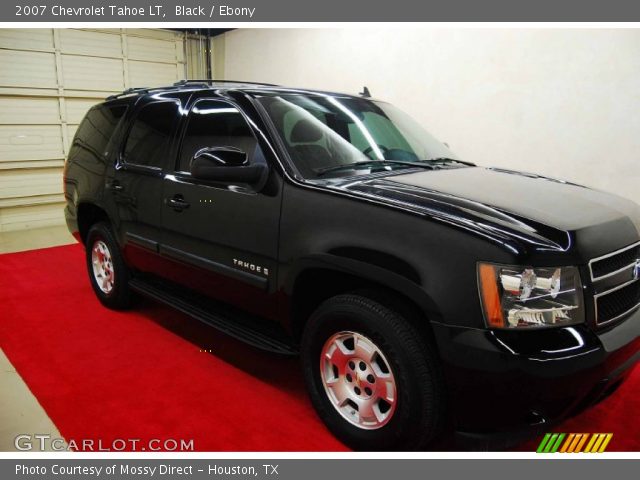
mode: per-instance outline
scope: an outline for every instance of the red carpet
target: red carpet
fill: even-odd
[[[68,440],[92,439],[107,448],[116,439],[140,439],[139,447],[151,439],[193,440],[196,451],[339,451],[347,449],[331,435],[317,418],[306,396],[297,359],[289,359],[261,352],[231,339],[169,308],[144,299],[129,312],[114,312],[102,307],[92,292],[88,281],[81,246],[75,245],[0,256],[0,300],[2,307],[0,326],[0,346],[63,435]],[[609,451],[640,451],[637,414],[640,408],[640,370],[636,369],[631,379],[602,404],[554,429],[559,432],[614,432]],[[519,449],[531,451],[537,446],[537,439]]]

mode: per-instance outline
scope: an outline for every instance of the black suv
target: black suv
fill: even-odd
[[[155,298],[252,345],[278,353],[301,355],[305,379],[315,408],[332,432],[348,444],[359,449],[423,449],[446,431],[495,436],[550,428],[548,423],[572,415],[614,391],[638,359],[640,323],[640,207],[629,200],[564,181],[502,169],[480,167],[460,159],[396,107],[363,94],[350,95],[239,82],[191,81],[164,88],[127,90],[90,109],[76,133],[64,173],[67,225],[85,247],[90,282],[102,303],[110,308],[126,308],[134,291]]]

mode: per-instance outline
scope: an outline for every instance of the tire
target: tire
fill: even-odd
[[[93,225],[88,232],[85,245],[87,269],[92,287],[96,295],[102,303],[109,308],[119,310],[127,308],[130,304],[131,298],[131,292],[129,286],[130,273],[124,261],[117,243],[111,230],[107,224],[102,221]]]
[[[445,410],[444,389],[440,368],[433,347],[405,318],[398,313],[369,298],[354,294],[347,294],[334,297],[324,302],[311,316],[303,334],[301,350],[304,377],[315,409],[332,433],[349,446],[358,450],[413,450],[426,448],[442,431],[445,424]],[[344,406],[339,409],[336,403]]]

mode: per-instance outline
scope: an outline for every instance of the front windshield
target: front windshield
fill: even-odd
[[[387,103],[360,98],[301,93],[269,93],[259,95],[258,100],[265,108],[298,170],[305,178],[332,177],[368,173],[377,169],[409,168],[421,161],[457,158],[447,147],[432,136],[406,114]]]

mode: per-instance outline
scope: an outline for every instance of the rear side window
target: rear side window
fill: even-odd
[[[130,164],[160,168],[168,151],[173,130],[179,111],[179,101],[163,101],[149,104],[142,107],[135,117],[129,132],[124,149],[124,162]]]
[[[97,159],[101,159],[108,156],[107,148],[118,124],[124,115],[127,109],[126,105],[114,105],[110,106],[100,105],[90,109],[79,126],[74,138],[73,145],[75,152],[70,152],[70,159],[75,156],[81,153],[85,154],[87,153]]]
[[[196,102],[190,113],[181,148],[178,171],[186,172],[190,171],[190,162],[196,152],[204,147],[218,147],[229,146],[237,148],[245,152],[250,163],[256,161],[263,161],[260,154],[256,155],[257,151],[257,141],[244,117],[236,107],[226,102],[218,100],[203,99]]]

